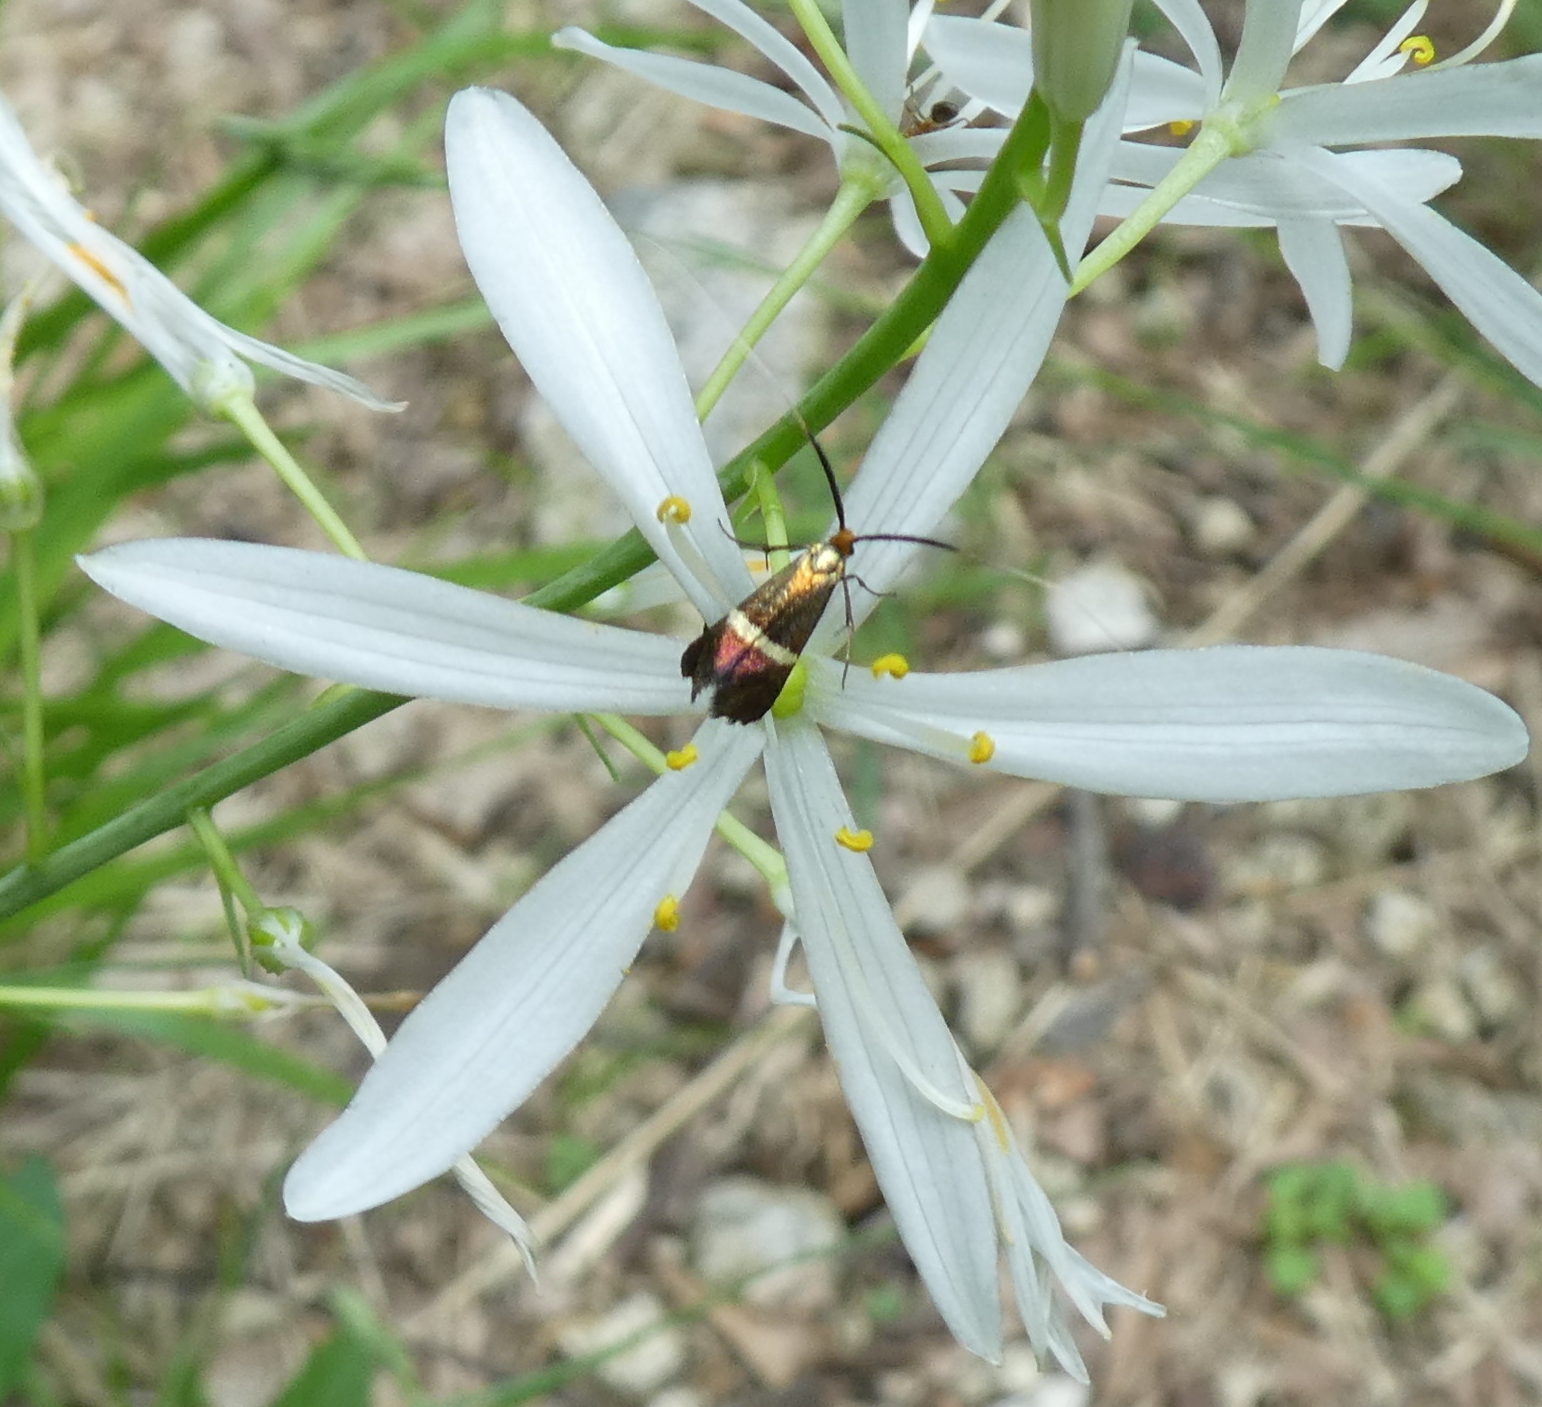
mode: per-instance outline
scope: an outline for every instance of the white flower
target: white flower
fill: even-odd
[[[957,1053],[863,853],[836,843],[855,828],[818,725],[832,726],[982,767],[1104,790],[1215,800],[1333,794],[1422,785],[1481,774],[1519,759],[1527,743],[1520,721],[1499,701],[1461,682],[1408,664],[1355,653],[1307,649],[1222,649],[1095,657],[959,676],[869,677],[817,652],[840,635],[833,621],[816,632],[802,711],[745,725],[709,718],[662,776],[542,878],[405,1021],[345,1112],[294,1165],[285,1187],[290,1214],[316,1220],[375,1207],[447,1169],[524,1099],[590,1028],[655,921],[668,924],[722,808],[763,753],[790,892],[776,895],[800,937],[844,1088],[901,1234],[948,1326],[972,1350],[994,1358],[1002,1345],[996,1262],[1005,1250],[1033,1343],[1082,1375],[1061,1296],[1102,1329],[1101,1305],[1157,1308],[1096,1271],[1069,1248],[999,1115]],[[531,116],[506,95],[473,89],[452,101],[447,128],[448,167],[458,230],[475,278],[527,373],[708,621],[715,621],[750,590],[672,342],[646,276],[596,195]],[[661,714],[693,712],[677,640],[553,614],[406,571],[325,555],[234,542],[126,543],[82,563],[103,587],[202,638],[294,670],[393,692],[506,707]],[[1025,208],[1001,227],[942,316],[846,500],[852,524],[867,532],[920,533],[933,526],[977,471],[1037,370],[1062,307],[1066,287],[1032,213]],[[1071,251],[1081,250],[1106,172],[1089,164],[1062,225]],[[873,541],[858,546],[860,574],[878,590],[893,582],[914,546]],[[1115,133],[1094,121],[1082,156],[1108,155]],[[665,499],[691,503],[688,523],[661,522]]]
[[[0,96],[0,211],[24,237],[132,334],[201,407],[217,411],[230,397],[251,398],[252,375],[242,358],[261,363],[290,376],[343,393],[376,410],[397,410],[402,406],[382,400],[356,379],[306,360],[226,326],[198,306],[137,251],[98,225],[67,191],[59,175],[38,157],[10,106]]]
[[[1428,1],[1418,0],[1343,82],[1282,88],[1286,66],[1345,0],[1248,0],[1242,38],[1229,73],[1223,73],[1219,44],[1196,0],[1158,0],[1197,57],[1198,72],[1136,66],[1129,126],[1198,121],[1204,125],[1188,149],[1126,141],[1114,161],[1115,184],[1100,202],[1101,213],[1128,216],[1147,210],[1168,223],[1276,227],[1285,263],[1301,288],[1317,330],[1319,358],[1325,366],[1340,367],[1349,349],[1352,313],[1350,275],[1339,226],[1383,227],[1417,260],[1477,329],[1532,381],[1542,385],[1542,294],[1484,247],[1431,208],[1429,202],[1461,177],[1461,164],[1446,153],[1415,148],[1378,149],[1374,144],[1469,136],[1542,137],[1542,55],[1478,65],[1467,62],[1491,37],[1514,3],[1509,0],[1478,43],[1443,63],[1418,72],[1405,67],[1424,44],[1412,36]],[[1005,59],[1027,43],[1021,32],[965,19],[933,19],[925,42],[951,82],[1003,112],[1015,112],[1027,83],[1026,58]],[[1151,197],[1159,185],[1176,199],[1175,205]],[[1104,256],[1123,249],[1116,231]]]
[[[807,101],[803,102],[777,87],[724,67],[645,51],[610,46],[576,26],[559,30],[552,43],[602,60],[683,97],[789,128],[827,143],[843,176],[867,183],[874,198],[888,199],[897,234],[913,254],[924,255],[928,244],[913,203],[898,172],[869,141],[845,129],[861,123],[837,89],[795,45],[740,0],[691,0],[692,4],[739,34],[785,75]],[[902,130],[916,124],[916,113],[907,114],[910,91],[908,76],[920,31],[931,11],[931,0],[919,0],[909,18],[900,0],[842,0],[844,47],[853,69],[889,120]],[[924,168],[994,156],[1006,133],[960,127],[945,127],[909,135],[908,144]],[[975,189],[979,172],[941,169],[928,172],[949,219],[956,222],[963,209],[958,193]]]

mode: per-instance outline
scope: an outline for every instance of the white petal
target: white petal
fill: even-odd
[[[1461,680],[1411,663],[1359,652],[1315,648],[1238,646],[1087,656],[1039,665],[963,674],[874,679],[853,669],[843,690],[835,661],[815,660],[810,701],[821,723],[959,761],[977,730],[996,743],[989,768],[1115,794],[1224,802],[1346,795],[1432,786],[1477,777],[1515,764],[1526,755],[1529,740],[1520,718],[1499,699]]]
[[[943,1112],[919,1094],[890,1054],[889,1042],[901,1043],[908,1058],[933,1082],[967,1105],[977,1094],[963,1085],[951,1037],[900,933],[867,858],[838,847],[834,832],[852,823],[827,751],[813,728],[795,722],[777,725],[777,737],[767,751],[766,768],[778,836],[784,849],[807,961],[827,1037],[846,1096],[901,1236],[946,1323],[965,1346],[987,1358],[999,1358],[1001,1340],[995,1228],[973,1126]]]
[[[1246,0],[1242,35],[1232,67],[1222,91],[1223,100],[1250,105],[1271,96],[1279,90],[1285,70],[1294,51],[1302,0]]]
[[[833,129],[801,102],[771,85],[724,67],[641,50],[608,45],[583,30],[567,26],[552,37],[553,47],[577,51],[630,73],[658,87],[703,104],[804,133],[834,146]]]
[[[1414,257],[1481,334],[1535,384],[1542,385],[1542,293],[1480,244],[1429,207],[1409,199],[1367,169],[1350,167],[1317,149],[1306,149],[1297,159],[1326,180],[1337,180]]]
[[[1265,226],[1286,218],[1323,218],[1339,223],[1374,224],[1363,204],[1348,191],[1360,173],[1395,182],[1410,200],[1427,201],[1452,185],[1461,177],[1461,164],[1448,154],[1421,150],[1384,150],[1323,154],[1343,179],[1328,182],[1300,159],[1312,149],[1293,149],[1286,151],[1265,150],[1230,159],[1204,179],[1193,195],[1184,198],[1162,223],[1173,224]],[[1127,214],[1170,170],[1180,153],[1175,149],[1121,141],[1112,166],[1115,179],[1141,183],[1136,187],[1108,186],[1102,194],[1100,209],[1103,214]]]
[[[825,76],[810,62],[794,44],[740,0],[690,0],[693,5],[740,35],[783,71],[814,105],[829,126],[834,128],[847,119],[842,100]]]
[[[535,118],[509,96],[486,89],[467,89],[453,97],[446,120],[447,167],[458,234],[477,286],[529,376],[594,467],[620,495],[644,537],[678,577],[706,619],[715,619],[726,603],[741,599],[751,586],[737,549],[724,533],[727,517],[676,349],[657,298],[631,247],[592,188]],[[683,531],[716,580],[700,582],[656,514],[670,496],[684,497],[694,512]]]
[[[1458,136],[1542,137],[1542,53],[1506,61],[1425,72],[1412,72],[1370,82],[1314,86],[1288,91],[1270,121],[1270,138],[1327,146]]]
[[[941,71],[948,85],[956,88],[1001,113],[1014,117],[1025,103],[1032,84],[1032,47],[1029,33],[1018,26],[959,16],[933,15],[927,26],[924,39],[925,50]]]
[[[1187,44],[1198,64],[1204,87],[1203,110],[1207,112],[1216,107],[1222,86],[1223,62],[1214,30],[1198,0],[1155,0],[1156,6],[1167,18]]]
[[[1025,102],[1032,83],[1032,43],[1028,32],[1015,26],[955,16],[933,16],[926,31],[927,50],[950,84],[999,112],[1015,117]],[[1198,73],[1159,56],[1138,50],[1122,127],[1133,132],[1173,121],[1200,118],[1205,110],[1205,82]]]
[[[295,672],[388,692],[496,707],[661,714],[689,711],[687,682],[679,676],[679,641],[540,610],[414,572],[329,554],[255,544],[185,539],[129,542],[78,560],[83,570],[106,590],[197,637]]]
[[[292,376],[338,391],[379,410],[399,409],[400,405],[383,401],[360,382],[229,328],[197,305],[137,251],[94,222],[64,188],[59,177],[41,163],[9,105],[0,96],[0,210],[26,238],[133,335],[187,393],[197,396],[200,379],[213,373],[213,380],[250,394],[251,374],[235,357],[236,352]]]
[[[1067,286],[1033,212],[1025,206],[1009,216],[974,263],[940,317],[907,382],[875,438],[846,501],[847,520],[857,533],[929,534],[973,478],[1007,426],[1038,371],[1063,311]],[[1068,255],[1074,264],[1090,231],[1096,195],[1103,189],[1129,82],[1129,64],[1124,63],[1102,107],[1087,124],[1070,201],[1060,229]],[[860,545],[853,567],[875,592],[885,590],[919,549],[911,543],[873,542]],[[877,597],[861,591],[852,598],[857,614],[866,615]],[[838,625],[826,624],[817,641],[828,640]]]
[[[893,120],[899,120],[905,95],[909,57],[907,31],[909,14],[906,6],[896,3],[874,5],[871,0],[843,0],[842,7],[844,48],[856,72],[884,112]]]
[[[525,1098],[586,1033],[625,974],[665,895],[681,893],[695,870],[717,818],[763,745],[764,733],[713,720],[697,734],[702,760],[683,771],[667,773],[539,881],[404,1021],[344,1112],[305,1152],[285,1179],[285,1202],[290,1215],[308,1221],[348,1215],[391,1200],[447,1169]]]
[[[1350,272],[1340,232],[1332,220],[1282,218],[1277,222],[1281,254],[1302,292],[1317,333],[1319,362],[1335,370],[1341,367],[1349,349],[1352,326],[1352,301]]]

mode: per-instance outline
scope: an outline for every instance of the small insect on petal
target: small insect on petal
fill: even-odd
[[[844,826],[835,833],[835,841],[843,847],[856,853],[864,853],[872,849],[874,838],[872,832],[865,828],[855,832]]]
[[[666,765],[673,771],[681,771],[697,762],[700,756],[699,751],[693,742],[681,749],[668,751],[665,756]]]
[[[901,653],[888,653],[874,660],[870,668],[875,678],[887,676],[899,679],[905,678],[910,669],[908,661]]]
[[[671,522],[682,525],[690,521],[692,514],[691,506],[685,498],[677,495],[670,495],[661,502],[655,512],[660,523]]]
[[[971,736],[968,754],[969,761],[974,764],[983,764],[991,760],[994,755],[996,748],[995,740],[986,732],[978,731]]]
[[[680,907],[678,899],[672,894],[661,899],[655,910],[654,919],[655,927],[663,932],[673,932],[678,929],[680,921]]]

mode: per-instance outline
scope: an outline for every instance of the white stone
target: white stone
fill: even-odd
[[[1213,496],[1203,500],[1192,520],[1192,530],[1196,546],[1208,555],[1221,556],[1237,552],[1248,546],[1254,539],[1256,530],[1252,518],[1233,500],[1223,496]]]
[[[1003,947],[983,947],[959,953],[952,966],[952,974],[959,992],[958,1031],[975,1053],[993,1051],[1012,1029],[1022,1011],[1023,1001],[1022,975],[1014,956]]]
[[[1074,570],[1055,583],[1045,602],[1047,624],[1053,646],[1062,656],[1143,648],[1155,642],[1160,625],[1150,608],[1146,584],[1115,561],[1094,561]]]
[[[903,916],[907,928],[938,934],[945,933],[959,925],[967,914],[970,901],[970,885],[956,866],[928,865],[916,869],[896,908]]]
[[[1363,920],[1365,935],[1383,953],[1392,958],[1408,958],[1423,949],[1440,931],[1441,919],[1428,902],[1419,895],[1400,889],[1384,889],[1373,895],[1368,902]]]
[[[595,1355],[637,1334],[644,1334],[634,1346],[604,1360],[592,1371],[616,1391],[637,1398],[657,1391],[684,1368],[687,1355],[683,1331],[667,1321],[668,1309],[656,1296],[644,1290],[627,1296],[602,1316],[569,1325],[559,1334],[564,1350],[572,1356]]]
[[[716,1285],[735,1284],[748,1276],[756,1276],[743,1289],[743,1298],[751,1304],[806,1312],[829,1308],[836,1300],[836,1266],[831,1259],[810,1254],[836,1245],[847,1235],[844,1221],[831,1200],[809,1189],[779,1186],[745,1176],[725,1178],[706,1187],[697,1204],[690,1229],[691,1265],[702,1278]]]

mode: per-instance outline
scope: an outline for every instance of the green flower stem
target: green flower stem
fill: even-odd
[[[248,926],[264,912],[265,906],[242,871],[229,846],[215,824],[207,807],[193,807],[188,814],[188,823],[204,852],[219,889],[227,925],[243,976],[250,977],[252,973],[251,941]],[[244,920],[236,910],[237,902],[244,912]]]
[[[707,380],[695,400],[698,418],[705,421],[766,331],[796,293],[809,281],[816,269],[878,194],[867,182],[855,179],[843,181],[833,202],[816,229],[759,304]]]
[[[1248,149],[1235,124],[1212,114],[1167,176],[1153,188],[1143,202],[1082,260],[1071,283],[1071,296],[1077,295],[1126,256],[1182,198],[1227,159]]]
[[[296,1004],[291,993],[268,997],[256,984],[173,991],[130,990],[120,991],[75,987],[0,986],[0,1009],[23,1011],[159,1011],[218,1017],[246,1016]]]
[[[861,135],[868,137],[903,179],[912,198],[930,246],[949,241],[954,230],[938,194],[914,152],[891,119],[872,96],[814,0],[789,0],[789,6],[827,71],[867,128]]]
[[[260,455],[267,461],[328,537],[341,552],[357,560],[367,560],[366,554],[349,529],[299,464],[274,433],[249,397],[230,397],[221,403],[218,411],[239,428]]]
[[[26,823],[26,860],[33,867],[47,854],[49,829],[45,800],[46,769],[40,638],[33,529],[22,529],[11,534],[11,559],[16,581],[18,616],[18,650],[22,689],[22,720],[23,724],[21,782]]]
[[[729,500],[743,495],[756,462],[776,470],[806,443],[807,429],[821,430],[897,364],[933,322],[981,249],[1018,204],[1019,172],[1040,165],[1050,144],[1047,114],[1031,101],[1016,123],[951,240],[933,248],[908,285],[842,359],[816,382],[797,407],[727,464],[719,477]],[[183,823],[190,808],[211,805],[406,703],[401,697],[356,690],[317,704],[254,745],[156,794],[34,865],[20,867],[0,878],[0,919],[13,915],[141,844]],[[527,596],[527,604],[562,611],[573,610],[635,574],[654,558],[635,528],[582,565]]]
[[[780,851],[762,839],[727,811],[720,813],[715,827],[719,835],[748,861],[766,881],[774,896],[787,885],[787,864]],[[669,769],[665,755],[633,725],[617,715],[593,714],[594,722],[659,776]]]
[[[770,566],[779,571],[787,565],[790,559],[787,547],[787,528],[782,502],[775,488],[774,474],[763,465],[755,465],[752,471],[752,490],[761,513]]]

